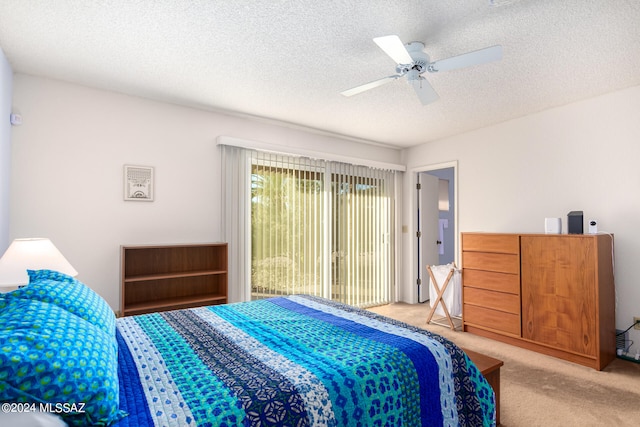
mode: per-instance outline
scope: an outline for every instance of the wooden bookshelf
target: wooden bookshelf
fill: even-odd
[[[121,246],[121,311],[123,316],[194,307],[206,305],[223,304],[227,302],[228,273],[227,271],[228,259],[226,242],[206,244],[128,246]]]

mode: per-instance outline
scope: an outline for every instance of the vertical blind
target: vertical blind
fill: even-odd
[[[370,306],[389,302],[394,277],[393,226],[393,200],[394,177],[392,172],[359,166],[331,162],[329,166],[331,187],[329,193],[331,201],[331,257],[332,261],[331,298],[355,306]]]
[[[322,260],[325,250],[322,232],[325,201],[324,192],[324,174],[321,162],[304,158],[291,157],[252,151],[251,156],[252,163],[251,174],[251,286],[252,300],[275,295],[287,295],[301,293],[324,296],[323,286],[325,275],[322,269]]]
[[[232,185],[233,177],[226,178],[223,191],[235,189],[235,195],[224,199],[229,202],[236,196],[235,204],[243,206],[243,197],[250,201],[248,213],[236,215],[228,210],[227,221],[235,222],[244,217],[251,237],[242,239],[238,233],[234,238],[249,247],[237,254],[244,254],[250,269],[248,291],[245,299],[257,299],[279,295],[302,293],[321,296],[356,306],[364,307],[388,303],[392,292],[394,276],[394,171],[225,146],[223,151],[242,150],[247,157],[223,155],[223,167],[245,175],[244,179],[250,182],[249,190],[244,196],[237,185]],[[226,164],[232,158],[237,158],[239,163],[245,162],[245,168]],[[232,236],[229,226],[222,225]]]

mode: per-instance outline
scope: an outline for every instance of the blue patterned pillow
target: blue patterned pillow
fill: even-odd
[[[54,304],[80,317],[115,337],[115,316],[112,310],[105,300],[83,283],[68,275],[53,270],[28,270],[30,281],[28,285],[4,295],[5,298],[15,298],[35,300]]]
[[[0,401],[40,403],[63,404],[77,412],[59,414],[71,425],[111,424],[126,415],[119,410],[119,383],[117,375],[117,344],[115,339],[91,324],[55,305],[34,300],[20,299],[7,299],[0,297]]]

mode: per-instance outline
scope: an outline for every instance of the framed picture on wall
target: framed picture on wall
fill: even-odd
[[[154,201],[154,168],[147,166],[124,165],[124,201]]]

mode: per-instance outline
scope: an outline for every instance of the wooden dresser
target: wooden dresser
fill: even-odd
[[[601,370],[615,358],[615,295],[612,257],[613,237],[607,234],[589,235],[462,233],[463,301],[463,330]]]

